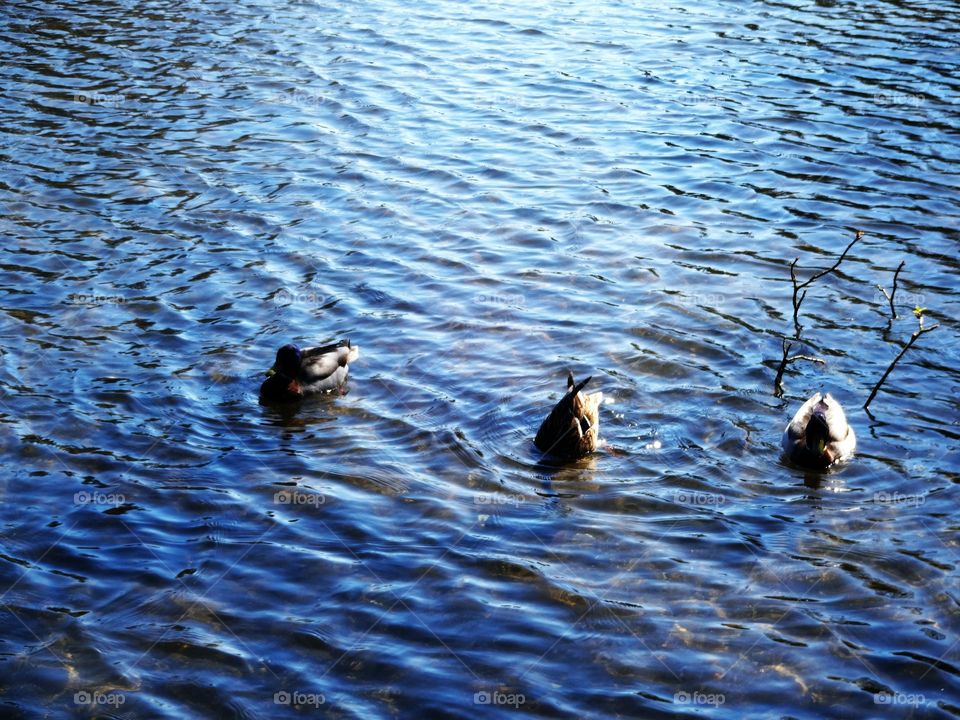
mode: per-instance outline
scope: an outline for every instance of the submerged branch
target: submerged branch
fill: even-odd
[[[794,322],[796,337],[799,338],[801,328],[798,317],[800,308],[806,296],[806,288],[818,279],[835,271],[847,255],[850,250],[863,236],[862,231],[857,230],[854,237],[836,261],[833,266],[814,274],[805,281],[799,283],[796,274],[796,264],[800,258],[795,258],[790,267],[791,279],[793,287],[792,301]]]
[[[918,307],[914,310],[914,314],[918,317],[918,328],[911,336],[907,343],[901,350],[899,354],[895,357],[873,389],[863,407],[867,411],[870,404],[885,381],[899,361],[921,336],[938,328],[939,324],[929,327],[924,327],[924,309]]]
[[[896,320],[897,316],[894,304],[894,300],[897,288],[897,281],[900,273],[905,265],[905,261],[901,261],[901,262],[894,274],[892,291],[888,294],[884,288],[877,283],[877,287],[888,301],[891,314],[891,319]]]
[[[783,341],[783,352],[781,361],[775,378],[774,389],[774,396],[778,398],[783,396],[782,378],[786,367],[789,363],[800,360],[804,360],[821,364],[826,364],[823,359],[808,355],[800,354],[789,356],[789,352],[793,344],[785,339]]]
[[[782,379],[783,373],[787,364],[788,358],[788,354],[792,344],[784,339],[783,342],[783,355],[775,378],[774,387],[774,396],[778,398],[783,397]]]

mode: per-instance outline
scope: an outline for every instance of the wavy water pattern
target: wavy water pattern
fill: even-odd
[[[710,2],[689,7],[648,2],[499,3],[291,0],[228,2],[13,0],[0,13],[3,95],[0,111],[0,434],[2,521],[0,536],[0,701],[3,717],[516,717],[960,717],[957,487],[960,482],[960,262],[960,12],[954,2]],[[310,401],[293,411],[259,406],[256,390],[279,344],[328,342],[346,336],[363,349],[344,396]],[[843,401],[861,442],[854,463],[823,475],[805,474],[779,461],[779,435],[793,408],[822,387]],[[571,370],[603,393],[600,453],[560,469],[540,462],[530,440]],[[830,266],[858,229],[865,234],[839,268],[809,288],[795,350],[827,360],[789,366],[782,400],[771,392],[783,337],[793,337],[790,261],[803,277]],[[914,306],[940,327],[916,343],[865,414],[859,406],[915,327]],[[895,320],[883,295],[901,261]]]

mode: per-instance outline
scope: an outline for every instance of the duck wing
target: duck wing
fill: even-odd
[[[579,446],[583,437],[597,421],[597,417],[582,413],[583,396],[579,393],[591,379],[590,377],[578,384],[574,383],[572,375],[568,375],[568,392],[557,403],[541,424],[534,440],[535,444],[541,451],[559,456],[576,456],[582,453]]]
[[[298,378],[308,392],[317,392],[335,389],[345,382],[348,372],[348,363],[358,357],[359,349],[353,346],[348,339],[329,345],[304,348],[301,352],[301,364]]]
[[[599,391],[585,396],[584,411],[584,415],[589,421],[591,427],[599,429],[599,409],[604,397],[603,392]]]

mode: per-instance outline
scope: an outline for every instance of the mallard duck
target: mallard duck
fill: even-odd
[[[804,403],[787,426],[782,436],[782,445],[785,453],[792,462],[810,468],[823,469],[851,457],[856,447],[856,438],[853,429],[849,427],[842,406],[829,394],[823,395],[817,392]]]
[[[574,381],[573,375],[568,373],[567,385],[568,391],[555,406],[541,425],[534,440],[536,446],[543,452],[565,459],[577,459],[594,451],[597,447],[599,427],[599,407],[603,397],[602,392],[585,395],[580,392],[593,378],[589,377],[578,384]]]
[[[274,402],[291,402],[310,395],[327,392],[341,388],[348,377],[348,363],[356,360],[359,356],[359,348],[346,339],[328,346],[300,348],[292,344],[283,345],[277,352],[275,364],[267,373],[268,377],[259,388],[261,401]]]

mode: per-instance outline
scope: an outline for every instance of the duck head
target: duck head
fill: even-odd
[[[296,378],[299,372],[302,357],[300,349],[296,345],[290,344],[286,344],[277,351],[275,363],[267,372],[267,376],[271,376],[277,374],[290,379]]]
[[[830,464],[833,459],[828,447],[830,440],[830,430],[828,418],[829,407],[822,398],[814,408],[806,427],[805,434],[806,446],[810,452],[823,459],[826,464]]]
[[[839,456],[844,454],[841,444],[854,436],[849,428],[843,409],[837,401],[828,393],[820,396],[819,400],[813,408],[805,430],[806,448],[827,466],[831,465]]]
[[[848,425],[842,406],[829,394],[823,394],[818,392],[809,398],[796,413],[785,429],[782,437],[781,444],[789,459],[796,464],[815,469],[825,469],[837,462],[845,460],[852,456],[856,448],[856,436],[853,429]]]
[[[303,393],[297,378],[299,373],[302,355],[300,350],[295,345],[289,344],[278,349],[275,364],[266,372],[267,378],[262,384],[260,390],[260,402],[293,402],[302,398]]]

